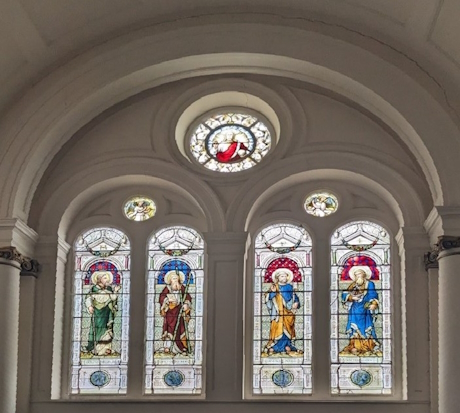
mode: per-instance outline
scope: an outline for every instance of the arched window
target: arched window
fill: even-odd
[[[200,394],[202,390],[203,330],[203,305],[204,273],[203,269],[204,241],[194,229],[180,226],[172,226],[159,231],[150,239],[147,284],[146,354],[145,364],[145,394]]]
[[[356,221],[339,227],[333,235],[331,241],[331,393],[340,395],[353,394],[392,394],[392,333],[391,318],[390,239],[386,229],[374,223],[365,221]]]
[[[311,256],[312,244],[310,236],[302,227],[284,223],[269,226],[262,230],[255,239],[254,309],[253,352],[253,394],[277,394],[282,393],[307,394],[312,392],[311,366],[312,352],[311,340],[312,336],[311,310],[312,278]]]
[[[127,389],[128,341],[129,319],[130,259],[130,242],[123,232],[112,228],[96,228],[83,233],[74,244],[75,266],[72,305],[73,323],[71,349],[71,394],[94,393],[98,394],[107,393],[125,394]]]

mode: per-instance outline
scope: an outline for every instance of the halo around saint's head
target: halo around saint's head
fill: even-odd
[[[102,277],[107,275],[109,278],[109,284],[112,284],[113,282],[113,274],[109,271],[95,271],[91,276],[91,278],[92,282],[95,286]]]
[[[171,270],[166,273],[164,277],[164,280],[167,285],[170,285],[171,283],[171,277],[174,275],[178,275],[179,277],[180,283],[183,284],[185,279],[185,276],[183,272],[181,271]]]
[[[291,283],[293,279],[294,275],[292,271],[290,269],[284,268],[279,268],[272,272],[272,281],[276,283],[280,274],[283,273],[287,274],[287,283]]]
[[[369,280],[372,276],[372,272],[369,266],[353,266],[349,271],[349,277],[354,281],[356,281],[356,272],[359,271],[363,271],[366,275],[366,279],[368,279]]]

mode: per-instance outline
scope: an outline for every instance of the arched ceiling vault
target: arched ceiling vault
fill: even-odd
[[[456,159],[459,148],[458,129],[449,114],[427,90],[392,64],[362,48],[316,32],[286,26],[286,19],[269,24],[223,23],[204,17],[196,17],[190,26],[171,23],[168,27],[151,27],[107,42],[79,56],[57,69],[31,89],[5,115],[0,126],[0,134],[4,150],[0,160],[13,160],[0,163],[0,189],[4,195],[0,202],[0,217],[17,217],[26,220],[35,189],[49,163],[62,146],[80,128],[104,110],[125,99],[144,90],[179,79],[207,74],[234,73],[257,73],[287,77],[318,85],[355,102],[380,119],[394,131],[410,149],[425,175],[435,205],[454,205],[460,203],[460,188],[450,184],[456,172]]]

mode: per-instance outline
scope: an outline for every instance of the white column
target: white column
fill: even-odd
[[[437,254],[433,254],[432,252],[425,253],[425,267],[428,274],[429,292],[429,308],[430,352],[430,395],[431,413],[439,413],[439,388],[438,383],[439,367],[438,352],[439,354],[438,341],[439,334],[438,331],[438,309],[439,301],[438,296],[439,292],[438,277],[439,270],[437,258]]]
[[[19,326],[20,290],[20,278],[21,270],[28,273],[38,273],[38,263],[35,261],[21,255],[15,247],[5,247],[0,249],[0,331],[1,335],[0,344],[0,413],[15,413],[16,407],[18,364]]]
[[[460,304],[460,237],[444,236],[440,236],[437,244],[439,268],[439,413],[458,413],[460,406],[460,393],[458,387],[458,377],[460,369],[460,330],[459,326]]]
[[[239,401],[242,397],[243,324],[244,259],[247,233],[207,233],[203,235],[206,242],[207,264],[206,275],[207,279],[206,310],[207,317],[206,328],[207,333],[206,352],[206,399],[214,401]]]

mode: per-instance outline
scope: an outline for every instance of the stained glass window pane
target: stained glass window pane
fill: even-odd
[[[357,221],[340,227],[333,235],[331,241],[331,388],[333,394],[345,395],[372,394],[388,395],[392,393],[392,349],[390,259],[390,237],[384,228],[374,223],[365,221]]]
[[[271,135],[266,125],[255,117],[247,114],[237,113],[222,113],[207,119],[196,128],[190,139],[190,150],[193,156],[197,161],[208,169],[219,172],[236,172],[248,169],[260,162],[269,152],[272,144]]]
[[[333,194],[326,192],[315,192],[307,197],[304,204],[304,208],[308,214],[318,217],[323,217],[328,216],[337,211],[338,207],[338,202],[337,198]]]
[[[145,369],[145,394],[200,394],[202,390],[203,330],[204,304],[203,294],[204,288],[204,272],[203,268],[204,248],[203,238],[194,230],[180,225],[158,231],[151,239],[149,245],[149,259],[147,279],[147,303]]]
[[[138,221],[145,221],[151,218],[155,215],[156,211],[156,206],[153,200],[149,198],[145,197],[136,196],[128,200],[125,204],[123,210],[125,215],[129,220]]]
[[[312,392],[312,371],[311,367],[312,353],[312,256],[312,243],[309,234],[301,227],[288,224],[277,224],[265,228],[257,236],[255,242],[254,307],[253,356],[253,394],[308,394]]]
[[[130,263],[130,244],[128,239],[121,231],[111,228],[97,228],[86,232],[79,237],[74,245],[75,263],[72,303],[73,322],[71,348],[71,394],[125,394],[127,386],[129,315]]]

